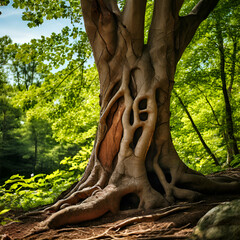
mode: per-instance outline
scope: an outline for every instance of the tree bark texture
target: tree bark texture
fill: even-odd
[[[174,82],[174,76],[177,63],[201,22],[206,18],[218,2],[217,0],[201,0],[187,16],[179,18],[179,12],[184,0],[155,0],[153,16],[148,38],[148,43],[144,45],[144,19],[146,4],[146,0],[127,0],[124,10],[120,12],[116,0],[81,0],[82,10],[86,29],[93,51],[96,64],[98,69],[100,82],[100,102],[101,108],[99,125],[92,154],[84,176],[66,196],[46,210],[56,212],[42,223],[42,227],[55,228],[66,224],[80,222],[96,218],[109,211],[116,213],[121,207],[121,200],[130,194],[134,194],[138,208],[146,209],[167,206],[174,203],[178,199],[193,200],[203,193],[218,193],[224,191],[232,191],[240,187],[239,183],[220,183],[211,181],[202,175],[188,168],[179,158],[172,143],[169,124],[170,116],[170,97]]]

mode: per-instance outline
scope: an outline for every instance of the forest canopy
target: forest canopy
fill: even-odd
[[[14,43],[9,36],[0,36],[0,171],[0,215],[3,208],[21,208],[26,209],[53,202],[59,194],[82,176],[91,153],[99,119],[99,81],[96,67],[92,62],[92,54],[88,38],[84,29],[79,0],[59,1],[24,1],[14,0],[12,7],[23,9],[22,20],[27,22],[30,28],[45,24],[52,19],[70,18],[72,26],[63,28],[61,32],[42,37],[23,44]],[[221,1],[209,17],[202,23],[178,64],[175,79],[174,91],[171,97],[171,132],[174,145],[179,155],[186,165],[205,174],[231,167],[240,166],[240,156],[238,151],[240,136],[240,111],[239,107],[240,97],[240,66],[239,62],[240,46],[239,34],[240,14],[240,7],[237,1]],[[153,1],[147,1],[147,6],[144,31],[148,32],[152,17]],[[185,2],[180,14],[184,15],[198,2],[193,0]],[[124,1],[119,1],[119,7],[123,6]],[[230,128],[233,130],[234,140],[232,138]],[[229,123],[229,113],[232,119]],[[6,5],[10,2],[4,1]]]

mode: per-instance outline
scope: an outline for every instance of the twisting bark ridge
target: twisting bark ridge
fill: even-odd
[[[129,194],[135,194],[137,201],[138,208],[146,209],[167,206],[179,199],[193,200],[202,194],[209,193],[218,193],[239,190],[240,184],[236,182],[226,183],[214,182],[188,168],[179,158],[172,143],[169,124],[170,116],[170,95],[173,87],[176,65],[182,54],[192,38],[199,25],[208,15],[219,0],[201,0],[187,16],[179,18],[179,12],[184,0],[155,0],[153,16],[148,38],[148,43],[144,46],[144,19],[146,4],[146,0],[127,0],[124,10],[120,13],[116,0],[81,0],[82,8],[86,29],[93,51],[100,78],[100,99],[101,111],[100,121],[93,151],[84,176],[76,186],[61,200],[46,210],[54,213],[42,223],[43,228],[53,228],[72,223],[76,223],[96,218],[109,211],[115,213],[120,209],[121,199]]]

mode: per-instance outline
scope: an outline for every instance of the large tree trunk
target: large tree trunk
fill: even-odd
[[[187,17],[180,18],[178,14],[182,4],[183,0],[156,0],[147,45],[144,45],[144,20],[146,0],[127,0],[123,13],[119,11],[116,1],[112,0],[82,0],[82,7],[85,25],[93,50],[96,63],[99,71],[101,116],[93,151],[84,176],[76,186],[64,198],[46,210],[56,212],[42,223],[43,228],[53,228],[69,223],[75,223],[96,218],[109,211],[116,213],[121,206],[121,199],[130,194],[134,194],[136,198],[136,207],[146,209],[170,205],[178,199],[194,200],[203,193],[229,191],[239,188],[239,183],[218,183],[209,180],[202,175],[191,170],[180,160],[171,140],[169,121],[170,117],[170,97],[173,86],[176,65],[186,47],[192,38],[201,21],[205,19],[218,1],[214,0],[201,0]]]

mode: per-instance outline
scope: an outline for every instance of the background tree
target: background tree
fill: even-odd
[[[4,80],[5,86],[3,95],[13,106],[21,112],[21,116],[14,116],[12,120],[15,120],[14,133],[21,142],[21,147],[16,147],[15,142],[10,143],[9,154],[15,154],[17,162],[24,165],[12,164],[10,159],[6,156],[2,159],[8,167],[7,171],[1,175],[2,181],[14,174],[23,174],[29,177],[31,173],[36,173],[43,172],[48,173],[58,168],[60,163],[66,156],[73,157],[81,148],[84,142],[86,146],[92,146],[92,139],[96,129],[96,116],[92,117],[90,121],[80,128],[82,133],[86,138],[81,145],[77,145],[82,136],[74,137],[72,128],[75,121],[71,120],[72,116],[62,114],[70,112],[71,104],[75,104],[74,114],[83,122],[87,122],[84,119],[87,115],[80,117],[79,111],[83,111],[84,106],[80,103],[86,103],[87,96],[89,104],[85,104],[87,108],[92,101],[92,95],[95,77],[88,76],[90,71],[93,73],[96,70],[90,70],[86,74],[84,64],[90,55],[89,46],[85,33],[76,28],[71,29],[67,27],[62,30],[59,34],[54,33],[48,38],[43,37],[39,40],[33,39],[30,43],[26,43],[21,45],[13,44],[10,38],[6,36],[1,38],[1,75]],[[79,102],[75,103],[77,97],[85,87],[84,93]],[[37,164],[34,171],[30,163],[34,162]],[[76,80],[80,75],[82,80],[76,84]],[[67,88],[72,90],[70,95],[66,90]],[[68,131],[63,132],[67,125],[68,121]],[[65,103],[62,98],[69,99]],[[62,70],[56,72],[60,66]],[[75,128],[79,130],[79,123]],[[52,74],[52,68],[56,73]],[[1,147],[1,155],[4,151]],[[87,88],[89,91],[88,95],[86,92]],[[34,161],[37,157],[39,161]],[[92,107],[91,111],[96,108]]]
[[[201,26],[187,50],[178,64],[178,69],[175,77],[176,81],[175,88],[180,90],[178,92],[193,116],[196,124],[210,148],[216,155],[221,165],[228,164],[236,165],[238,162],[238,154],[234,154],[234,150],[229,147],[229,137],[227,131],[226,120],[227,114],[222,110],[226,108],[226,99],[228,99],[228,107],[232,113],[232,119],[231,124],[236,140],[239,139],[238,132],[238,92],[233,90],[229,97],[223,95],[223,88],[226,94],[228,88],[232,86],[236,90],[239,84],[237,76],[239,72],[238,64],[235,58],[235,54],[239,55],[239,49],[236,44],[239,40],[239,34],[236,30],[237,24],[239,4],[231,1],[220,2],[214,14],[210,16]],[[189,159],[185,161],[195,169],[206,172],[211,171],[211,167],[206,163],[210,161],[203,157],[198,157],[204,155],[197,140],[189,127],[188,121],[184,116],[182,117],[176,104],[173,95],[172,102],[172,115],[173,141],[182,159]],[[224,45],[224,59],[221,59],[217,34],[218,32],[216,26],[221,29]],[[178,131],[174,131],[174,127],[181,125]],[[222,75],[224,78],[225,86],[222,85]],[[207,31],[210,27],[213,29],[211,32]],[[231,84],[233,75],[235,80]],[[197,150],[192,153],[191,148]],[[181,137],[181,132],[185,137]],[[220,65],[223,60],[224,64]],[[195,56],[194,59],[190,56]],[[233,159],[235,160],[230,164]]]
[[[227,145],[228,155],[228,159],[227,161],[229,165],[232,160],[233,160],[233,156],[239,154],[239,151],[236,139],[234,135],[234,131],[232,107],[230,103],[229,94],[231,91],[234,80],[235,70],[236,53],[237,45],[236,41],[234,37],[232,39],[233,41],[232,62],[230,73],[231,78],[230,82],[229,87],[227,86],[226,77],[226,55],[224,47],[223,36],[223,30],[221,29],[221,25],[216,23],[217,47],[218,46],[220,58],[220,64],[219,62],[220,72],[220,76],[222,84],[222,90],[224,98],[225,108],[225,120],[226,128],[225,137]],[[219,14],[216,19],[220,22]]]
[[[12,96],[8,93],[12,91],[11,87],[7,86],[5,82],[1,82],[0,99],[0,168],[1,178],[5,178],[9,176],[13,173],[15,168],[21,168],[21,164],[18,163],[21,161],[21,154],[20,150],[22,145],[16,130],[18,129],[20,125],[21,109],[14,106],[8,96]]]
[[[174,92],[174,93],[178,99],[181,105],[188,117],[191,122],[193,127],[199,138],[203,146],[207,152],[211,157],[216,165],[217,166],[219,166],[220,165],[218,161],[216,156],[215,155],[208,146],[204,140],[201,134],[192,117],[187,108],[183,102],[180,96],[179,96],[177,92]]]

